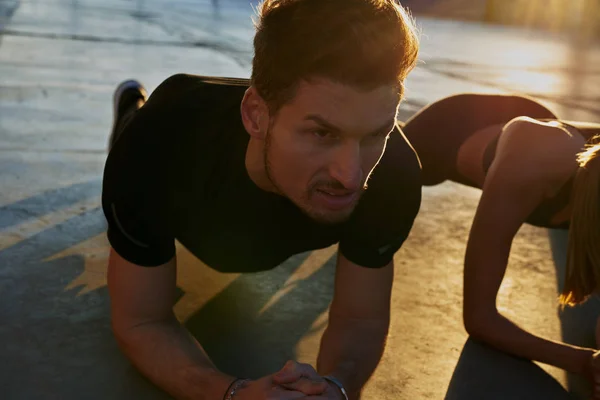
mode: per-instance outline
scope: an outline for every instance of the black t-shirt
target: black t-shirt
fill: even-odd
[[[245,153],[250,138],[241,121],[240,104],[250,81],[242,79],[204,77],[180,74],[169,78],[158,87],[125,127],[109,154],[104,171],[102,205],[108,224],[108,238],[115,251],[128,261],[143,266],[155,266],[166,263],[175,255],[175,239],[211,268],[225,272],[251,272],[272,269],[296,253],[327,247],[339,242],[341,253],[351,261],[364,267],[377,268],[388,264],[407,237],[420,207],[421,196],[420,165],[416,154],[400,131],[394,131],[388,141],[384,155],[372,175],[367,189],[349,220],[338,225],[324,225],[313,221],[285,197],[262,190],[249,178],[245,165]]]

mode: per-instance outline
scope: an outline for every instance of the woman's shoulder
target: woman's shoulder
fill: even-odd
[[[551,121],[545,122],[526,117],[520,117],[511,121],[504,127],[499,140],[496,156],[494,161],[496,169],[501,169],[513,174],[515,180],[541,179],[551,184],[559,184],[570,177],[577,167],[576,157],[585,145],[585,139],[577,133],[567,129],[559,123]]]

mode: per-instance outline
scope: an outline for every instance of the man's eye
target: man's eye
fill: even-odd
[[[329,131],[317,129],[313,131],[313,134],[319,138],[327,138],[331,136]]]
[[[373,134],[370,134],[368,137],[372,139],[388,138],[387,137],[389,132],[385,131],[384,131]]]

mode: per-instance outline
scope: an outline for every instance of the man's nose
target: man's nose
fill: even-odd
[[[340,182],[347,191],[356,191],[360,190],[362,184],[363,176],[361,161],[361,149],[359,143],[348,142],[338,147],[335,152],[332,162],[330,165],[329,170],[331,177]]]

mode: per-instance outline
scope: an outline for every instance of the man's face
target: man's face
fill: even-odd
[[[299,84],[295,97],[281,108],[271,121],[265,142],[265,168],[272,184],[310,217],[319,222],[331,224],[342,222],[350,216],[366,186],[367,178],[383,154],[387,139],[394,126],[399,99],[397,87],[393,85],[382,86],[370,91],[363,91],[326,80],[315,80]]]

